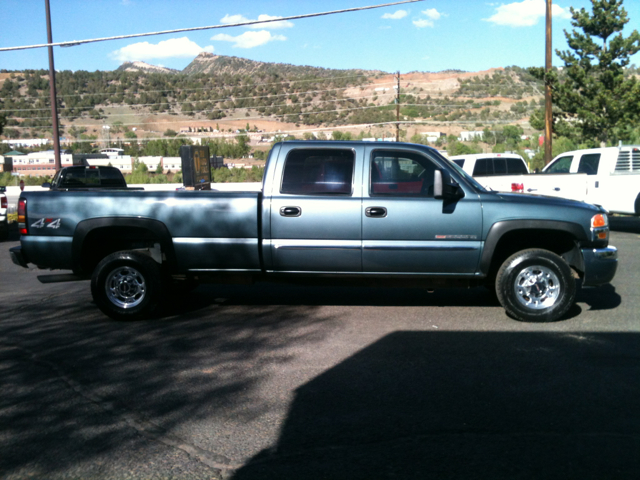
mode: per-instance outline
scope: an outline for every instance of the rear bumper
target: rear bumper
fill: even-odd
[[[608,283],[614,278],[618,264],[618,253],[616,247],[611,246],[601,249],[582,249],[582,253],[584,264],[584,271],[583,286],[596,286]]]
[[[17,246],[9,249],[10,255],[13,263],[24,268],[28,268],[28,261],[22,250],[21,246]]]

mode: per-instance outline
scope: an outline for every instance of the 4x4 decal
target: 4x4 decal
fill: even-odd
[[[48,218],[41,218],[41,219],[35,222],[30,226],[33,228],[42,228],[44,227],[56,229],[60,228],[61,224],[61,220],[60,218],[56,219]]]

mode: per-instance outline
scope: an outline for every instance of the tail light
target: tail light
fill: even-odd
[[[3,195],[0,199],[0,208],[8,208],[8,206],[7,197]]]
[[[515,193],[523,193],[524,191],[524,184],[522,183],[512,183],[511,186],[511,191]]]
[[[26,219],[27,206],[27,202],[25,198],[20,198],[18,202],[18,221],[19,233],[22,235],[26,235],[28,234],[27,230]]]

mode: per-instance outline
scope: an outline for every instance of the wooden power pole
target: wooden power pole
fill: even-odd
[[[545,165],[549,163],[552,159],[552,125],[553,121],[552,112],[552,95],[551,86],[548,80],[545,80],[545,139],[544,143],[545,155],[544,154]],[[552,64],[552,0],[546,0],[546,47],[545,70],[546,76],[551,72]]]
[[[54,63],[53,46],[48,46],[49,64],[50,96],[52,119],[52,131],[54,149],[55,165],[55,171],[58,172],[61,167],[58,121],[57,102],[57,98]],[[53,43],[52,36],[51,20],[49,0],[45,0],[46,17],[47,25],[47,39],[48,43]]]
[[[396,142],[400,142],[400,73],[398,70],[396,77],[397,81],[396,104]]]

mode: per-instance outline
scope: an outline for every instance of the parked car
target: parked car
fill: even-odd
[[[609,283],[617,269],[617,249],[609,245],[609,221],[603,209],[582,202],[538,196],[487,191],[469,175],[428,146],[400,143],[291,141],[273,145],[267,163],[261,192],[164,191],[159,192],[95,189],[58,192],[23,192],[17,205],[21,245],[9,250],[15,264],[25,267],[30,263],[42,268],[69,270],[74,273],[43,280],[91,279],[91,289],[96,306],[113,318],[126,319],[148,315],[181,278],[222,282],[283,281],[302,283],[415,285],[428,288],[452,286],[490,286],[509,315],[524,321],[547,321],[560,319],[574,303],[577,288],[573,271],[581,277],[583,287]]]
[[[475,177],[528,174],[529,170],[526,161],[519,154],[499,153],[483,153],[479,154],[468,154],[449,157],[449,159],[461,167],[467,173]]]
[[[523,157],[517,154],[505,153],[483,153],[479,154],[468,154],[449,157],[449,159],[459,166],[468,174],[473,176],[480,184],[487,188],[498,191],[511,191],[511,186],[512,182],[511,177],[515,175],[526,175],[530,173],[528,166]]]
[[[72,166],[61,168],[55,175],[51,182],[42,183],[42,187],[54,190],[82,189],[93,188],[108,188],[115,189],[128,188],[124,176],[118,168],[107,166]]]
[[[527,193],[572,199],[602,206],[607,212],[631,215],[640,215],[640,146],[619,146],[571,151],[563,153],[554,158],[539,174],[501,175],[494,176],[476,176],[475,168],[469,170],[471,164],[465,160],[463,168],[466,172],[470,172],[482,185],[497,191]],[[458,157],[453,157],[453,161],[457,163],[461,161]]]
[[[0,241],[5,240],[8,235],[8,203],[6,193],[6,187],[0,185]]]

